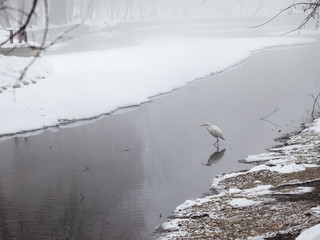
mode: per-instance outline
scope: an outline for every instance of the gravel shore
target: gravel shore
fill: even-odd
[[[215,177],[212,183],[212,195],[192,200],[188,200],[173,211],[172,220],[161,225],[158,230],[162,232],[160,239],[260,239],[294,239],[304,230],[320,223],[320,118],[306,125],[305,129],[298,134],[285,139],[280,146],[269,149],[267,153],[247,157],[243,162],[254,163],[258,165],[249,170],[225,174]]]

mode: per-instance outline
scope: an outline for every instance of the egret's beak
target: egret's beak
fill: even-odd
[[[199,127],[201,127],[205,126],[205,124],[203,124]]]

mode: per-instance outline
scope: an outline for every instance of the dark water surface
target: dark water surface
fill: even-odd
[[[306,93],[316,94],[320,90],[319,43],[310,46],[263,51],[257,54],[239,66],[224,73],[192,83],[170,94],[158,97],[134,110],[106,117],[93,123],[78,127],[63,129],[57,132],[47,131],[35,136],[13,138],[0,142],[0,240],[33,239],[75,239],[79,240],[114,239],[152,239],[157,236],[153,233],[156,226],[165,221],[175,207],[187,199],[198,197],[209,191],[209,185],[215,175],[249,167],[238,162],[249,154],[263,153],[266,148],[276,143],[272,140],[283,133],[293,131],[309,117],[313,101]],[[212,144],[214,140],[200,124],[208,121],[217,124],[224,132],[227,140],[220,143],[221,153],[216,153]],[[280,109],[268,119],[277,125],[259,119],[277,109]]]

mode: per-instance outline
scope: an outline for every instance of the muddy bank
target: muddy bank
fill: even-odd
[[[261,163],[249,170],[219,175],[213,180],[212,189],[216,194],[191,201],[187,201],[183,204],[177,207],[173,214],[171,221],[161,225],[159,230],[164,231],[160,239],[287,239],[295,239],[303,229],[309,228],[320,223],[319,213],[320,207],[320,118],[312,123],[300,133],[291,137],[280,146],[275,148],[271,148],[268,153],[259,155],[250,156],[244,161]]]

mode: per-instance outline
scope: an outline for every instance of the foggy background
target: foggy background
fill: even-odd
[[[124,22],[154,20],[209,18],[220,16],[260,16],[278,13],[280,10],[293,3],[292,0],[220,0],[67,0],[48,0],[49,8],[49,24],[56,25],[78,23],[84,21],[87,23],[95,23],[112,24]],[[2,27],[17,26],[26,16],[19,11],[10,11],[6,10],[1,12],[0,21]],[[27,12],[31,7],[33,0],[11,0],[9,1],[1,1],[0,4],[23,10]],[[45,14],[43,1],[39,1],[35,14],[32,19],[32,25],[35,26],[43,24],[45,20]],[[11,16],[8,19],[7,15]]]

